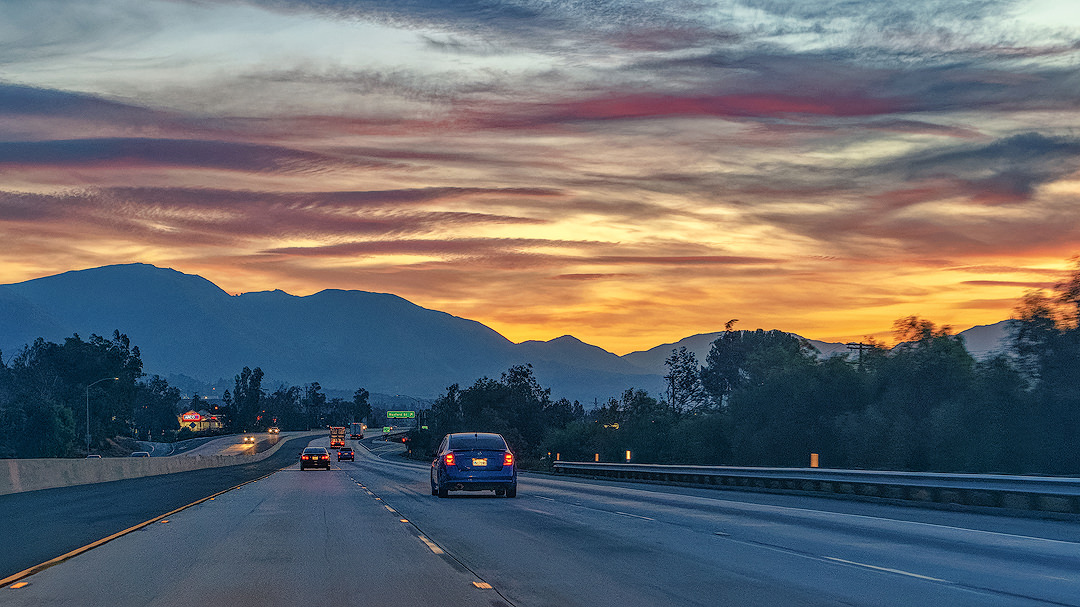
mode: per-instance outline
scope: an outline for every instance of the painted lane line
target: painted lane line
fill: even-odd
[[[430,540],[425,536],[421,534],[417,537],[436,555],[442,555],[446,552],[436,544]]]
[[[1076,547],[1080,542],[1073,540],[1065,540],[964,527],[878,516],[848,513],[789,506],[751,504],[712,497],[696,497],[691,500],[697,503],[717,504],[721,507],[735,510],[742,514],[755,514],[761,512],[785,513],[790,512],[804,513],[814,516],[834,518],[847,518],[889,523],[899,526],[906,525],[939,530],[966,532],[971,534]],[[637,493],[648,495],[653,492],[642,489],[623,487],[622,493]]]
[[[534,497],[545,500],[555,502],[553,501],[557,501],[553,498],[552,498],[536,495],[538,496],[532,496]]]
[[[750,513],[761,512],[795,512],[804,513],[822,518],[843,518],[858,519],[883,523],[889,523],[899,526],[907,526],[920,527],[937,530],[955,531],[987,536],[1071,546],[1077,546],[1077,541],[1062,540],[979,529],[895,518],[849,513],[845,513],[799,507],[757,504],[748,508],[746,503],[723,500],[716,500],[725,504],[736,505],[735,509]]]
[[[831,561],[868,569],[896,574],[923,580],[941,583],[951,584],[953,583],[946,580],[918,574],[901,570],[883,567],[842,559],[835,557],[831,557],[825,556],[824,559]]]
[[[630,517],[651,521],[655,521],[656,519],[651,518],[643,516],[627,513],[619,511],[616,511],[615,514]]]

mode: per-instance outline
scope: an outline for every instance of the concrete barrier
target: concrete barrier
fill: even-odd
[[[152,458],[128,458],[74,459],[53,458],[0,460],[0,495],[66,486],[107,482],[132,478],[243,464],[260,461],[272,455],[290,439],[308,436],[315,437],[325,435],[325,431],[283,433],[280,439],[272,448],[256,454],[230,455],[182,455]]]

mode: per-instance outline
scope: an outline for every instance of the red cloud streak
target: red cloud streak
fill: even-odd
[[[559,106],[565,117],[588,120],[628,119],[667,116],[777,116],[798,114],[830,116],[864,116],[890,114],[904,109],[904,104],[896,100],[850,97],[820,98],[784,95],[735,95],[686,97],[643,95],[632,95],[592,99]]]

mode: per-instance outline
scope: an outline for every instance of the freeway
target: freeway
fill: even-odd
[[[373,450],[357,449],[357,462],[335,463],[332,471],[297,471],[295,464],[104,545],[26,579],[27,587],[0,589],[0,605],[237,605],[347,603],[381,605],[655,606],[660,605],[878,606],[921,605],[979,606],[1080,605],[1080,525],[1073,522],[1035,520],[803,497],[589,481],[522,474],[516,499],[465,493],[441,500],[430,495],[426,465],[396,458],[400,445],[365,441]]]

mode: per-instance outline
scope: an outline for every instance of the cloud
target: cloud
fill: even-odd
[[[767,258],[717,255],[679,256],[629,256],[607,255],[593,258],[597,263],[606,264],[633,264],[672,266],[727,266],[775,264],[780,260]]]
[[[439,239],[404,239],[363,241],[313,247],[287,247],[267,250],[266,253],[300,256],[340,256],[395,255],[405,254],[414,255],[434,255],[460,257],[488,256],[509,251],[515,252],[532,248],[569,247],[581,248],[589,243],[538,239],[504,238],[441,238]]]
[[[960,299],[977,300],[978,322],[989,322],[1000,302],[982,298],[1054,279],[1044,267],[1078,249],[1080,225],[1076,194],[1080,141],[1073,136],[1080,85],[1076,22],[1045,27],[1017,21],[1020,2],[980,0],[894,2],[746,0],[717,4],[685,0],[229,0],[225,2],[114,0],[69,7],[48,0],[0,5],[0,65],[0,241],[0,263],[18,278],[98,264],[143,260],[217,277],[228,290],[278,288],[309,293],[326,287],[383,289],[429,306],[480,319],[521,337],[569,333],[629,349],[712,329],[718,309],[758,327],[813,328],[817,336],[871,333],[898,316],[923,312],[959,326]]]
[[[0,221],[21,225],[23,231],[53,231],[71,223],[94,225],[114,238],[162,246],[174,246],[178,237],[189,244],[238,244],[242,240],[277,242],[289,238],[341,240],[348,237],[395,238],[418,234],[444,234],[486,226],[545,225],[545,219],[469,211],[435,211],[425,208],[427,204],[474,198],[502,201],[516,197],[531,198],[557,195],[553,190],[521,188],[425,188],[410,190],[319,192],[262,192],[188,188],[113,188],[74,190],[50,195],[0,191]],[[317,257],[351,256],[372,253],[407,253],[412,246],[417,253],[432,252],[440,246],[431,242],[404,239],[387,242],[360,242],[301,247],[270,247],[263,254]],[[559,244],[554,241],[508,240],[502,242],[524,246],[525,242]],[[447,244],[444,252],[453,252],[453,245]]]
[[[544,50],[548,52],[581,53],[599,45],[654,50],[665,50],[680,46],[673,42],[681,37],[683,44],[710,38],[712,18],[701,4],[689,1],[661,2],[634,0],[594,0],[587,2],[568,0],[465,0],[457,2],[443,2],[439,0],[377,0],[365,2],[353,2],[346,0],[252,0],[253,4],[278,11],[303,11],[342,18],[359,19],[406,28],[433,30],[462,37],[455,44],[441,43],[458,53],[468,49],[490,49],[493,43],[507,48]]]
[[[165,114],[129,104],[106,100],[93,95],[7,83],[0,83],[0,115],[61,117],[68,118],[76,117],[90,120],[125,121],[133,121],[145,124],[151,124],[160,121]]]
[[[971,280],[969,281],[964,281],[960,284],[975,286],[1002,287],[1019,287],[1027,289],[1049,289],[1053,287],[1055,283],[1051,282],[1021,281],[985,280]]]
[[[257,172],[303,172],[352,165],[364,164],[322,154],[278,146],[222,141],[182,139],[116,138],[39,141],[0,141],[0,165],[30,166],[35,165],[61,166],[128,165],[185,167]]]
[[[989,204],[1017,203],[1030,200],[1038,186],[1056,181],[1080,170],[1080,139],[1048,136],[1033,131],[1015,135],[986,144],[923,154],[897,160],[895,165],[906,173],[907,179],[950,179],[976,201]]]
[[[592,281],[614,279],[621,279],[632,278],[639,275],[626,273],[592,273],[590,274],[563,274],[550,277],[554,280],[581,281]]]

